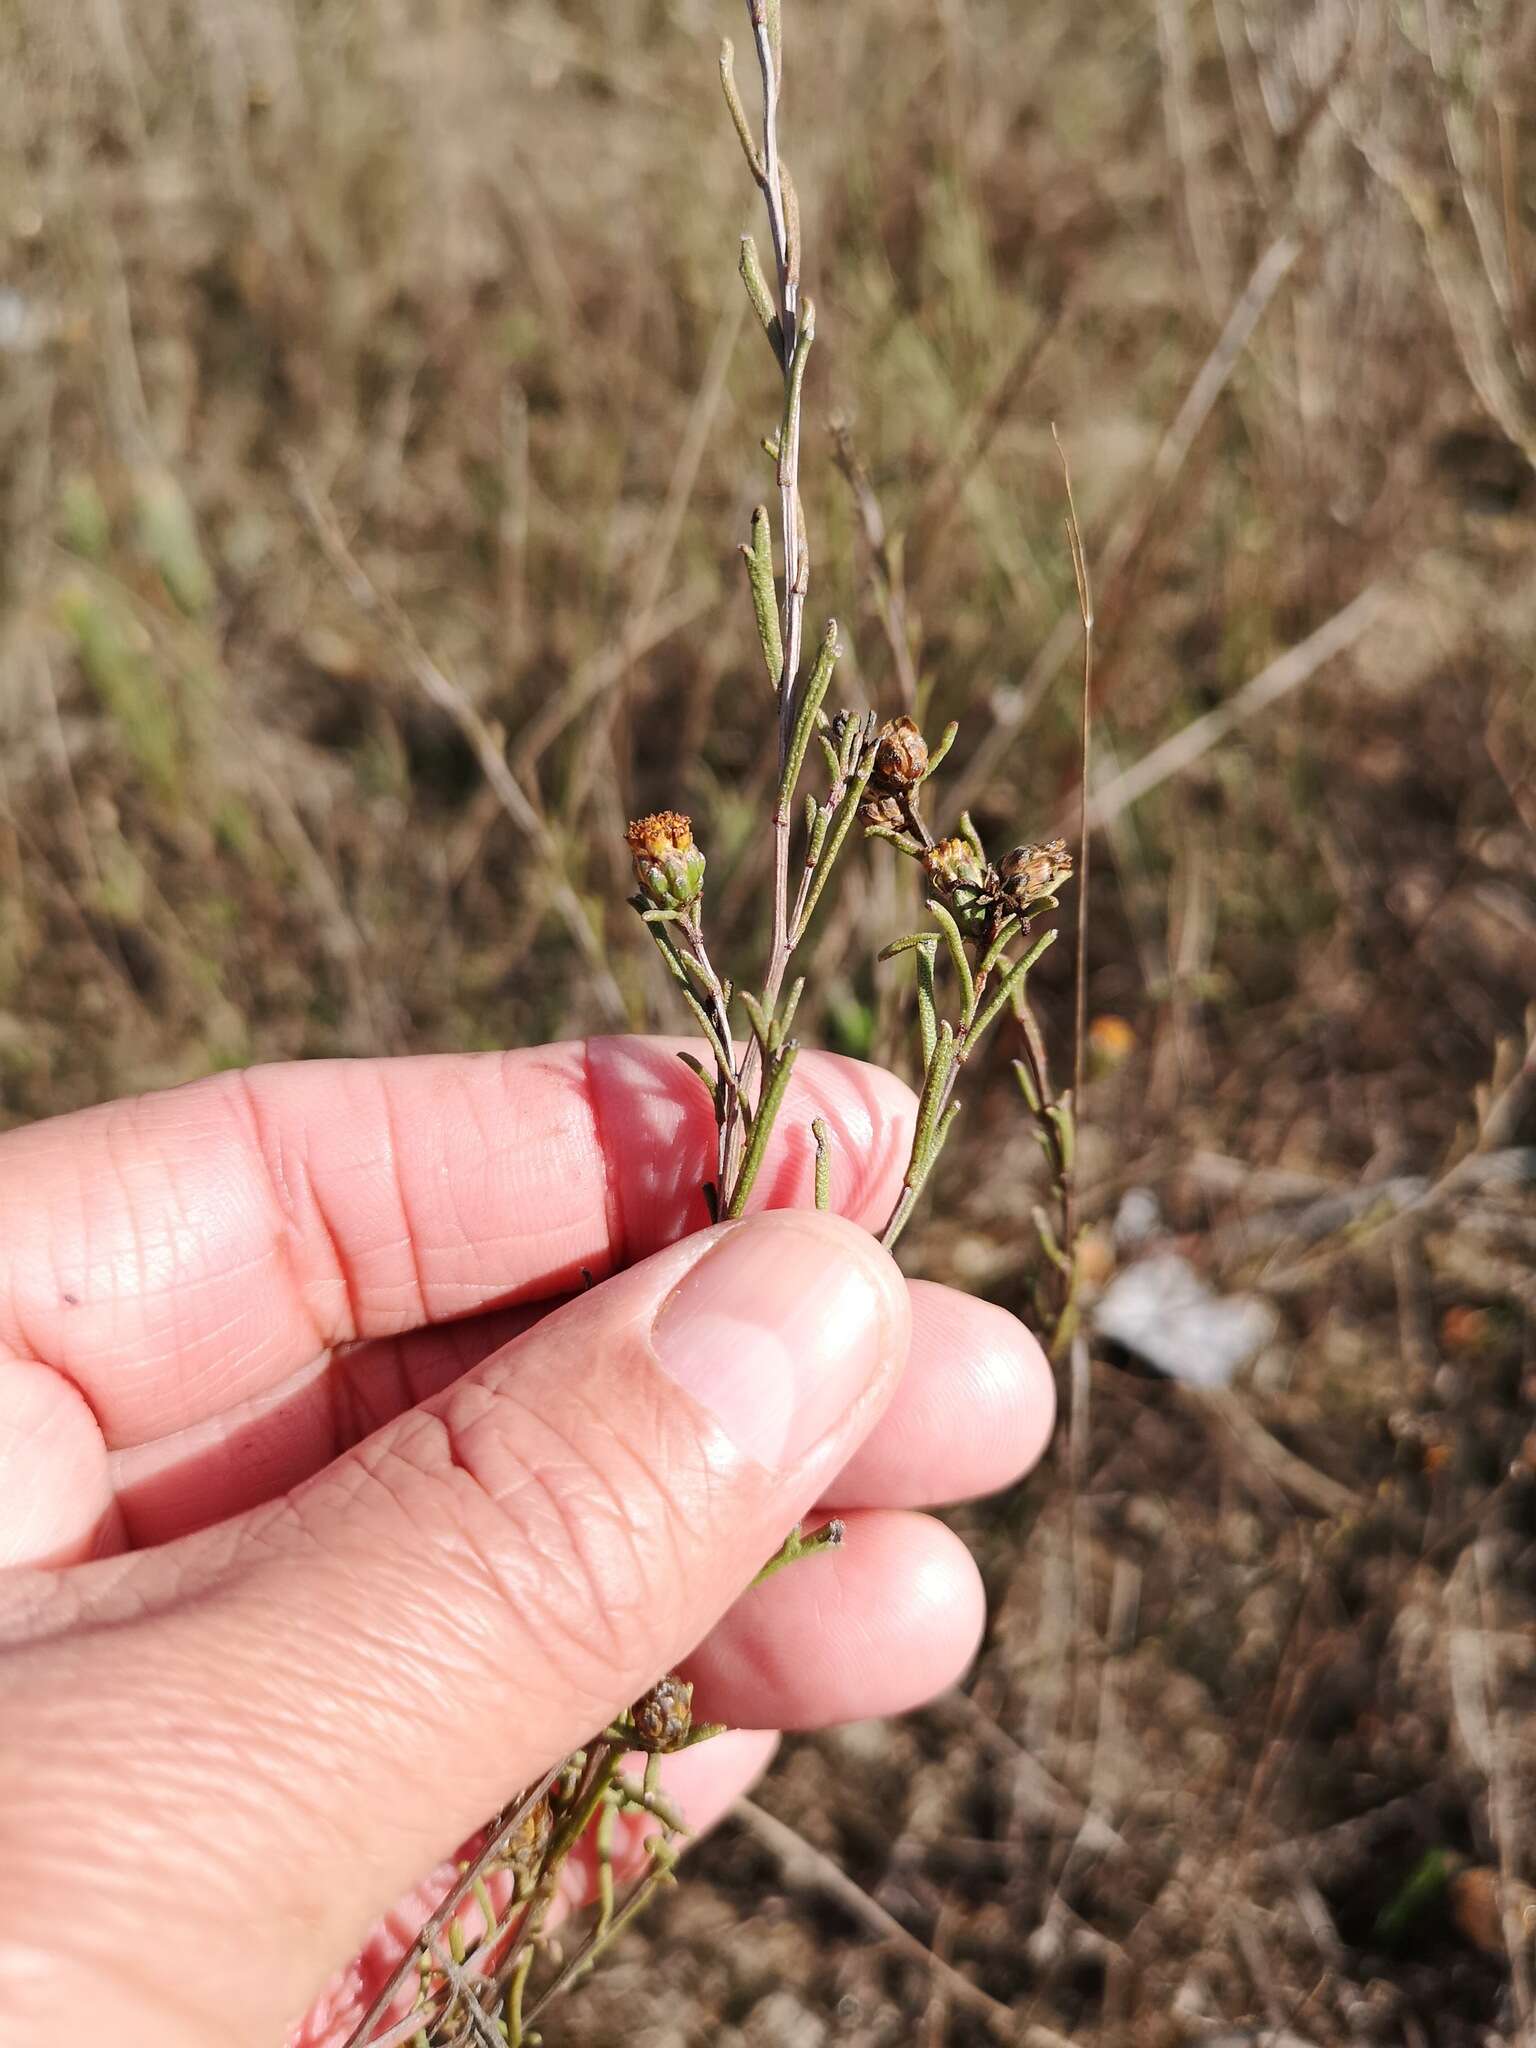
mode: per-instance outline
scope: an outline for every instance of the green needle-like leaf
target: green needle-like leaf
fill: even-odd
[[[877,954],[877,960],[883,962],[920,947],[927,941],[934,938],[933,934],[920,932],[910,934],[891,942]]]
[[[811,1129],[815,1145],[815,1206],[818,1211],[827,1212],[830,1208],[830,1133],[827,1125],[822,1118],[812,1120]]]
[[[915,1131],[908,1177],[910,1185],[912,1173],[920,1168],[932,1142],[956,1052],[955,1033],[947,1019],[940,1024],[932,1054],[929,1059],[917,1111]]]
[[[783,365],[783,335],[782,326],[766,281],[755,240],[749,233],[741,236],[740,273],[752,307],[768,338],[776,359]]]
[[[740,1171],[726,1211],[727,1220],[736,1220],[742,1215],[761,1166],[799,1049],[793,1040],[784,1045],[775,1064],[768,1073],[762,1096],[752,1122]]]
[[[969,1025],[976,1001],[976,991],[974,979],[962,936],[954,917],[943,903],[935,898],[929,900],[927,906],[939,924],[962,992],[962,1025]]]
[[[781,488],[788,488],[794,481],[789,469],[790,453],[798,444],[803,384],[810,351],[815,335],[815,303],[808,294],[801,301],[799,320],[787,383],[786,403],[779,439],[778,480]]]
[[[750,544],[740,548],[747,568],[755,619],[770,683],[777,693],[782,683],[784,658],[773,557],[772,526],[766,506],[757,506],[752,515]]]
[[[734,78],[734,46],[729,38],[724,38],[721,45],[719,66],[722,88],[731,119],[753,177],[762,185],[766,178],[766,170]]]
[[[930,935],[918,946],[917,989],[921,1047],[925,1070],[932,1060],[937,1040],[936,958],[939,940],[937,935]]]
[[[930,778],[948,754],[958,734],[959,727],[957,721],[950,721],[946,726],[938,742],[929,753],[927,765],[919,780],[920,784]]]
[[[987,979],[1000,960],[1007,944],[1020,928],[1019,917],[1010,915],[1004,918],[991,940],[977,967],[978,979]]]
[[[814,665],[802,693],[780,788],[780,803],[787,807],[793,799],[807,748],[830,683],[840,649],[837,637],[837,621],[833,619],[828,621]]]
[[[748,992],[742,991],[740,999],[760,1048],[766,1054],[771,1050],[772,1019],[759,1002]]]
[[[978,1043],[1004,1006],[1022,985],[1029,971],[1057,936],[1056,928],[1051,928],[1040,939],[1025,958],[1009,967],[996,989],[970,1027],[969,1039]]]

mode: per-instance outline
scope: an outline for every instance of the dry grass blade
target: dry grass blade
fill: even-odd
[[[1292,1453],[1266,1429],[1239,1395],[1226,1388],[1203,1389],[1194,1398],[1225,1425],[1242,1449],[1269,1478],[1295,1500],[1324,1516],[1344,1516],[1358,1513],[1361,1503],[1359,1496]]]
[[[1359,593],[1304,640],[1286,651],[1240,687],[1223,706],[1193,721],[1092,792],[1088,807],[1088,823],[1095,829],[1103,827],[1161,784],[1184,772],[1239,727],[1278,702],[1355,644],[1381,615],[1390,591],[1386,585],[1372,585]]]
[[[1231,310],[1219,337],[1191,384],[1152,461],[1145,480],[1099,553],[1101,602],[1114,600],[1147,535],[1157,512],[1244,353],[1264,313],[1301,252],[1301,242],[1291,234],[1281,234],[1264,251]],[[1034,658],[1021,683],[995,692],[988,710],[998,746],[1035,716],[1070,652],[1080,626],[1077,617],[1064,613]],[[967,808],[980,796],[983,778],[997,758],[995,747],[957,779],[956,802]]]

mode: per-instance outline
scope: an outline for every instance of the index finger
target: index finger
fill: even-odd
[[[676,1057],[680,1042],[617,1037],[507,1053],[308,1063],[252,1069],[45,1122],[0,1137],[0,1358],[46,1363],[75,1383],[112,1449],[151,1441],[262,1394],[329,1347],[571,1291],[707,1222],[700,1184],[712,1173],[715,1131],[708,1094]],[[898,1189],[911,1127],[911,1092],[879,1068],[810,1052],[799,1060],[752,1206],[808,1203],[815,1156],[809,1121],[822,1116],[832,1132],[834,1207],[878,1226]]]

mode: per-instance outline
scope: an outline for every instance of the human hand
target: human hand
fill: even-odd
[[[511,1794],[569,1753],[669,1667],[697,1681],[696,1711],[735,1730],[667,1762],[670,1788],[696,1826],[718,1817],[763,1767],[779,1729],[903,1710],[955,1680],[972,1655],[983,1619],[979,1579],[958,1540],[917,1508],[1005,1486],[1036,1458],[1050,1429],[1051,1381],[1033,1341],[1002,1310],[901,1276],[866,1231],[889,1210],[907,1153],[912,1097],[883,1072],[825,1056],[802,1057],[756,1197],[774,1210],[810,1202],[812,1115],[832,1128],[834,1218],[803,1208],[697,1234],[714,1125],[698,1085],[661,1041],[601,1040],[522,1053],[260,1068],[33,1126],[0,1138],[0,2029],[6,2048],[37,2048],[85,2016],[119,2048],[270,2048],[309,2006],[298,2040],[340,2041],[410,1934],[422,1895],[368,1928]],[[741,1593],[792,1524],[821,1504],[848,1520],[847,1547]],[[312,2004],[340,1958],[362,1955]]]

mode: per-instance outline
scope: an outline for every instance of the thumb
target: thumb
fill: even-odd
[[[405,1415],[282,1501],[162,1550],[54,1576],[22,1575],[0,1599],[0,1721],[8,1729],[0,1780],[0,1988],[43,1982],[38,2027],[56,2022],[60,1989],[82,1969],[125,1988],[112,2033],[119,2043],[269,2042],[385,1907],[513,1793],[588,1738],[707,1633],[879,1416],[907,1354],[909,1307],[898,1269],[866,1233],[829,1215],[778,1211],[682,1241],[564,1307],[425,1407]],[[82,1865],[90,1871],[90,1915],[61,1934],[58,1901],[76,1891]]]

